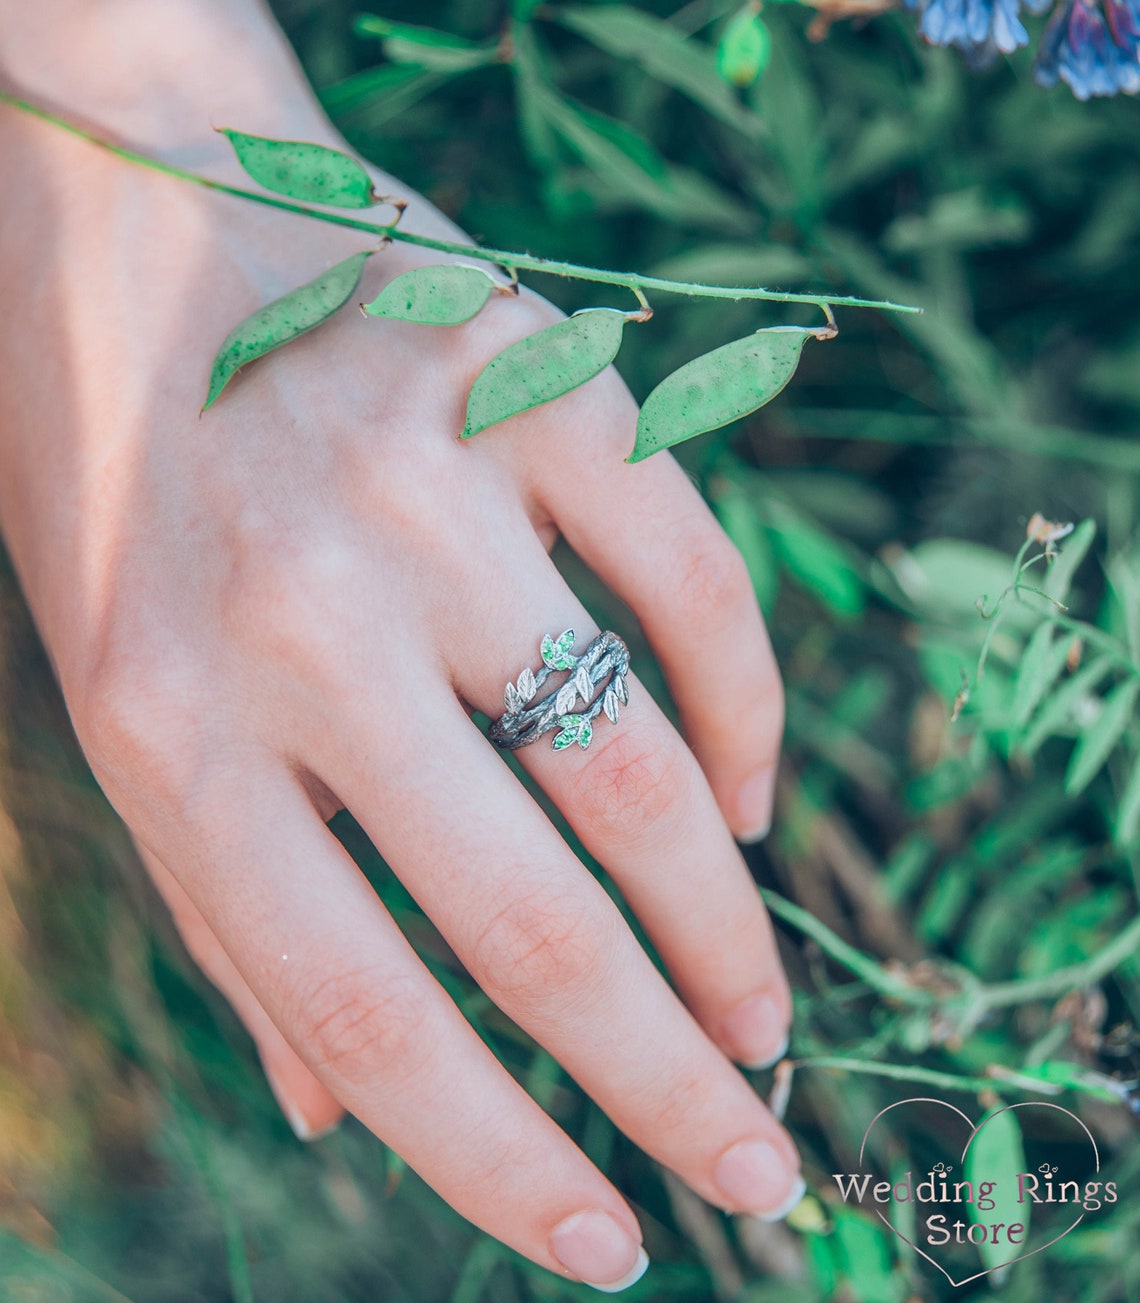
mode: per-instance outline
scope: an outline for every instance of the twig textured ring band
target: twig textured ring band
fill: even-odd
[[[592,722],[602,711],[616,725],[620,706],[628,701],[626,677],[629,667],[629,651],[622,639],[608,630],[598,635],[580,656],[573,655],[574,631],[569,628],[556,638],[546,634],[541,641],[542,666],[536,673],[527,666],[515,681],[507,684],[504,696],[506,711],[489,728],[490,739],[503,749],[515,749],[528,745],[550,730],[558,729],[552,748],[559,751],[576,743],[585,750],[593,739]],[[557,688],[540,698],[539,691],[553,673],[567,671],[568,678]],[[583,707],[574,710],[580,698]]]

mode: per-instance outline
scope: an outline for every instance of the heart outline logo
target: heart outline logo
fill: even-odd
[[[916,1097],[891,1103],[874,1116],[865,1131],[859,1154],[859,1169],[864,1170],[864,1159],[868,1138],[876,1123],[891,1110],[910,1104],[927,1103],[946,1108],[959,1116],[971,1130],[959,1160],[963,1164],[974,1140],[990,1121],[1003,1113],[1020,1108],[1035,1107],[1051,1108],[1064,1114],[1075,1122],[1085,1134],[1092,1148],[1096,1174],[1100,1173],[1100,1158],[1095,1139],[1080,1118],[1067,1109],[1050,1101],[1032,1100],[1006,1105],[992,1113],[977,1124],[964,1112],[946,1101],[930,1097]],[[876,1207],[875,1213],[888,1229],[943,1274],[953,1287],[960,1287],[1040,1253],[1066,1236],[1084,1220],[1084,1212],[1068,1227],[1050,1240],[1008,1261],[980,1271],[962,1280],[955,1280],[945,1268],[893,1225]]]

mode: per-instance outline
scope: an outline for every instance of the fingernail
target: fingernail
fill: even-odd
[[[772,1145],[760,1140],[750,1140],[737,1143],[724,1152],[719,1159],[714,1170],[714,1179],[726,1200],[738,1209],[766,1221],[780,1220],[802,1197],[805,1187],[800,1173],[789,1170],[788,1160]]]
[[[768,1223],[781,1221],[789,1215],[800,1203],[806,1193],[806,1184],[801,1175],[796,1180],[795,1186],[784,1203],[775,1209],[763,1214],[752,1214],[756,1219]]]
[[[768,766],[753,773],[740,787],[737,794],[737,825],[740,829],[736,839],[743,844],[753,844],[762,840],[768,834],[771,825],[776,771],[774,767]]]
[[[615,1293],[627,1288],[641,1278],[649,1264],[648,1256],[639,1244],[609,1213],[599,1210],[591,1210],[574,1214],[560,1222],[551,1233],[549,1243],[550,1251],[568,1272],[601,1292]]]
[[[732,1048],[733,1056],[747,1068],[756,1070],[770,1067],[781,1059],[787,1050],[789,1041],[785,1017],[780,1007],[771,995],[757,994],[744,1000],[733,1009],[724,1020],[724,1033]]]
[[[279,1080],[268,1066],[263,1063],[263,1068],[268,1082],[282,1112],[297,1137],[302,1141],[310,1142],[323,1138],[338,1129],[341,1119],[337,1119],[325,1127],[316,1127],[307,1120],[282,1086]]]

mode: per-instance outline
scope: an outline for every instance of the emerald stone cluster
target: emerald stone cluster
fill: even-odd
[[[628,648],[618,636],[608,631],[599,634],[579,656],[574,654],[575,631],[569,628],[556,637],[545,634],[539,647],[543,666],[536,672],[526,666],[515,681],[507,684],[504,694],[505,713],[493,723],[488,734],[497,745],[514,750],[535,740],[545,732],[558,729],[553,741],[554,750],[562,750],[576,744],[585,750],[593,739],[593,722],[602,712],[616,725],[620,707],[629,701],[626,681],[629,665]],[[557,689],[540,698],[539,689],[556,672],[568,675]]]

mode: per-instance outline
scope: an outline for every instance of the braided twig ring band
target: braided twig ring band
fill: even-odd
[[[506,712],[491,724],[488,735],[500,748],[516,749],[531,743],[550,730],[560,729],[553,740],[553,749],[561,750],[575,743],[585,750],[592,740],[592,722],[602,711],[616,725],[620,706],[629,700],[625,678],[629,668],[629,652],[624,642],[609,630],[599,634],[579,657],[571,651],[576,636],[571,628],[556,638],[546,634],[541,641],[542,667],[535,673],[527,666],[515,681],[507,684],[504,696]],[[550,676],[562,670],[569,675],[560,687],[540,699],[537,693]],[[573,710],[580,697],[584,709]]]

